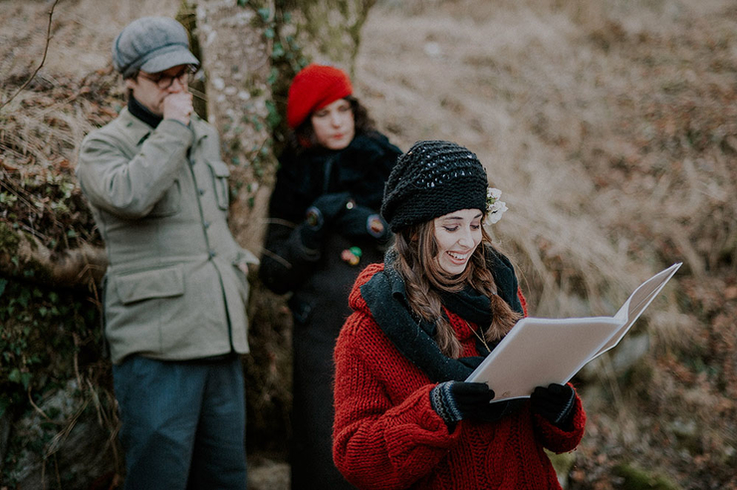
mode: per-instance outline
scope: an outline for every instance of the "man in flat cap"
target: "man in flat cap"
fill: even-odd
[[[227,227],[229,169],[220,157],[219,138],[214,128],[195,115],[187,82],[200,63],[190,51],[185,27],[170,17],[146,17],[130,23],[115,39],[112,52],[115,69],[122,74],[129,93],[128,105],[115,120],[85,137],[81,150],[76,174],[106,245],[109,264],[105,278],[103,303],[105,332],[113,364],[114,386],[122,423],[120,437],[125,450],[127,472],[125,484],[126,489],[246,488],[245,431],[245,394],[240,354],[248,353],[246,306],[248,291],[246,263],[257,262],[254,255],[238,246]]]

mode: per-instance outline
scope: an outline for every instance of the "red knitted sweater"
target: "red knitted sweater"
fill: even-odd
[[[538,489],[560,489],[555,472],[543,448],[559,453],[574,450],[584,435],[585,414],[577,395],[572,431],[567,432],[552,425],[540,416],[531,412],[528,403],[516,412],[494,423],[459,422],[452,434],[431,406],[429,392],[435,386],[428,377],[400,353],[377,325],[360,293],[360,287],[384,267],[382,263],[366,267],[358,278],[348,300],[354,312],[345,323],[336,345],[335,416],[333,450],[335,463],[346,479],[361,489],[507,489],[511,490]],[[464,320],[448,311],[450,321],[464,349],[463,356],[477,356],[474,335]]]

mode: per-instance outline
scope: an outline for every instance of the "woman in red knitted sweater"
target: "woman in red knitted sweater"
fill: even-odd
[[[512,265],[506,257],[494,249],[481,224],[486,220],[497,221],[506,207],[498,199],[498,190],[487,190],[487,175],[474,153],[454,143],[423,140],[401,156],[386,185],[381,212],[397,238],[382,264],[369,265],[359,276],[348,300],[354,312],[346,321],[336,346],[335,414],[333,448],[335,464],[348,480],[360,489],[561,489],[544,447],[558,453],[574,450],[583,436],[586,417],[579,398],[571,385],[538,386],[529,399],[489,403],[494,397],[493,386],[463,381],[527,311]]]

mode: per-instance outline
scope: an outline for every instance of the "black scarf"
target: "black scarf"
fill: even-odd
[[[476,347],[478,352],[484,357],[490,353],[489,349],[493,349],[500,341],[483,343],[481,339],[491,324],[493,319],[493,314],[491,308],[491,302],[489,297],[467,285],[463,290],[456,292],[440,291],[440,295],[443,305],[451,311],[471,323],[477,325],[476,334]],[[469,323],[469,329],[473,327]]]
[[[361,293],[378,325],[401,353],[435,382],[454,380],[459,381],[465,380],[489,352],[477,340],[477,347],[482,347],[479,351],[483,356],[455,359],[445,356],[440,350],[434,339],[435,325],[414,317],[408,304],[404,281],[395,267],[396,252],[392,250],[386,254],[384,271],[376,274],[365,284],[361,287]],[[472,321],[484,329],[491,323],[490,299],[469,288],[460,293],[444,295],[442,299],[446,307],[463,318]],[[517,282],[512,265],[505,256],[487,248],[487,263],[497,284],[498,294],[516,311],[523,312],[517,296]],[[451,295],[455,297],[446,302]]]
[[[441,291],[440,295],[443,303],[448,309],[462,317],[462,318],[479,326],[482,330],[486,330],[490,326],[493,319],[493,315],[491,309],[491,302],[489,297],[467,285],[463,290],[454,293],[446,291]]]
[[[341,150],[329,150],[322,148],[313,148],[297,154],[288,147],[279,158],[280,168],[277,174],[277,182],[270,203],[270,212],[271,216],[299,223],[304,217],[306,209],[320,196],[327,193],[348,192],[357,204],[372,209],[380,209],[383,193],[384,185],[401,151],[389,142],[385,135],[375,132],[357,134],[348,146]]]
[[[414,317],[407,302],[405,286],[403,280],[394,266],[396,252],[391,251],[386,254],[384,271],[376,274],[365,284],[361,287],[361,294],[378,325],[400,352],[427,375],[434,382],[438,382],[454,380],[463,381],[469,376],[475,367],[443,355],[434,339],[435,325]]]
[[[158,116],[154,114],[132,96],[130,96],[128,102],[128,109],[131,114],[145,123],[154,128],[163,120],[163,116]]]

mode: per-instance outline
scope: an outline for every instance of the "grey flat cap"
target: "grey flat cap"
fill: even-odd
[[[158,73],[175,66],[188,64],[199,65],[199,60],[189,51],[189,42],[186,30],[178,21],[168,17],[143,17],[132,22],[126,26],[114,40],[112,51],[113,64],[116,70],[126,78],[140,70],[149,73]]]

